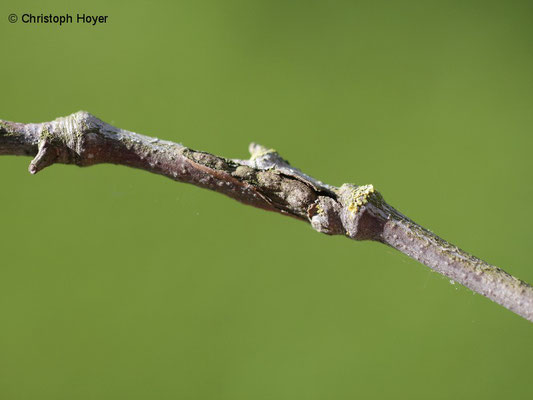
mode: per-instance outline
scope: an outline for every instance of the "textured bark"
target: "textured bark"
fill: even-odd
[[[101,163],[119,164],[142,169],[166,176],[176,181],[188,183],[222,193],[246,204],[287,215],[310,223],[315,230],[330,235],[343,235],[355,240],[374,240],[391,246],[424,264],[443,275],[485,296],[533,322],[533,289],[530,285],[487,263],[459,249],[418,225],[387,204],[379,193],[370,185],[359,186],[347,183],[339,187],[330,186],[308,176],[290,165],[273,150],[251,143],[250,148],[251,158],[247,160],[228,159],[188,148],[179,144],[145,136],[113,127],[86,112],[79,112],[50,122],[26,124],[0,120],[0,155],[19,155],[34,156],[28,170],[33,174],[54,163],[75,164],[79,166],[88,166]]]

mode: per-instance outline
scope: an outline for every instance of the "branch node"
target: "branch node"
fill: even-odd
[[[344,235],[345,231],[340,216],[340,206],[338,202],[331,197],[323,196],[319,196],[317,200],[308,208],[308,217],[312,226],[316,231],[330,235]]]
[[[365,185],[361,186],[350,184],[343,184],[338,191],[338,200],[341,206],[340,217],[347,236],[356,240],[375,240],[381,235],[384,223],[387,219],[388,215],[385,211],[383,205],[383,199],[378,191],[376,191],[372,185]]]

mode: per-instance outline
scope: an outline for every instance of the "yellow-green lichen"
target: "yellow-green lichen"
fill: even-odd
[[[277,153],[276,149],[271,148],[267,148],[263,146],[259,145],[256,145],[253,149],[250,160],[253,161],[257,159],[270,153]]]
[[[44,140],[51,139],[51,134],[46,126],[43,126],[42,130],[40,134],[40,140]]]
[[[374,188],[372,184],[368,185],[358,186],[352,190],[351,195],[350,201],[348,205],[348,209],[353,216],[358,212],[361,207],[368,203],[371,196],[376,193]]]
[[[16,136],[17,134],[16,132],[11,130],[9,125],[2,120],[0,120],[0,135],[5,136]]]

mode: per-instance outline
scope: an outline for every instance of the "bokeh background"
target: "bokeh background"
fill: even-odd
[[[299,221],[241,205],[223,196],[141,171],[110,165],[81,168],[56,165],[33,177],[27,173],[28,157],[0,157],[0,398],[5,400],[40,399],[354,399],[532,398],[533,324],[381,245],[321,235]],[[6,1],[0,4],[1,81],[0,118],[24,122],[46,121],[84,109],[119,127],[175,141],[228,157],[245,158],[250,140],[274,147],[295,165],[329,184],[374,184],[391,204],[444,238],[532,283],[531,255],[532,141],[533,113],[533,3],[529,1],[203,1]],[[105,26],[9,24],[8,13],[108,14]]]

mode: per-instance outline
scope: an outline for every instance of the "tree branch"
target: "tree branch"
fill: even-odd
[[[310,223],[315,230],[331,235],[344,235],[355,240],[374,240],[391,246],[442,274],[533,322],[533,287],[503,271],[463,251],[416,224],[386,203],[381,195],[370,185],[361,186],[345,184],[340,187],[330,186],[308,176],[292,166],[275,151],[256,144],[250,144],[251,159],[247,160],[228,159],[188,148],[179,144],[145,136],[113,127],[88,113],[80,111],[69,116],[38,124],[24,124],[0,120],[0,155],[19,155],[34,156],[28,170],[33,174],[55,163],[73,164],[87,166],[102,163],[112,163],[142,169],[224,194],[246,204],[287,215]]]

